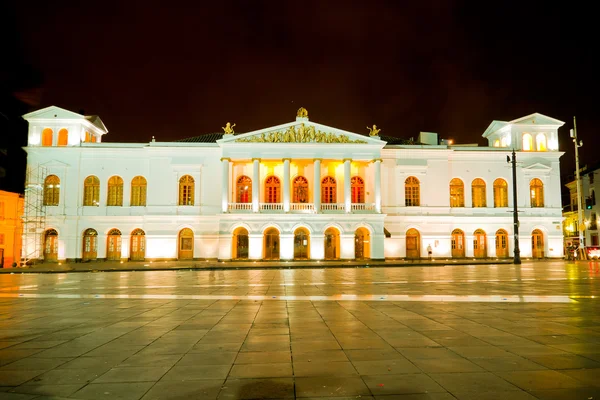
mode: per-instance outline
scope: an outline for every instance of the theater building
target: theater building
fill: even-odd
[[[59,262],[63,260],[249,260],[426,259],[429,245],[435,258],[508,258],[513,256],[513,193],[511,166],[506,159],[514,147],[517,154],[517,180],[521,256],[527,258],[563,257],[563,246],[559,166],[558,129],[564,123],[537,113],[509,122],[493,121],[484,133],[488,147],[442,143],[434,133],[421,133],[415,142],[382,135],[374,126],[369,135],[354,133],[312,122],[302,107],[293,121],[246,133],[234,133],[227,124],[223,133],[212,133],[171,142],[117,143],[106,141],[108,131],[98,116],[85,116],[53,106],[23,116],[29,122],[27,204],[34,204],[37,197],[39,207],[26,207],[24,242],[26,259]]]

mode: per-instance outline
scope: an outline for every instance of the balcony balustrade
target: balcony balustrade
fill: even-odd
[[[229,212],[242,211],[252,211],[252,203],[229,203],[228,208]]]
[[[315,207],[313,203],[290,203],[290,209],[292,212],[307,213],[314,213],[315,211]]]
[[[323,212],[334,211],[341,212],[345,211],[345,203],[322,203],[321,206],[321,211]]]
[[[352,202],[351,207],[352,212],[363,212],[361,211],[369,212],[373,212],[376,210],[375,205],[375,203],[353,203]]]
[[[259,210],[262,211],[283,211],[283,203],[259,203]]]
[[[290,203],[290,213],[304,213],[308,214],[317,212],[316,208],[314,203]],[[319,211],[323,213],[339,213],[345,211],[345,203],[321,203]],[[353,203],[351,206],[351,212],[356,213],[372,213],[376,212],[375,203]],[[252,212],[253,210],[252,203],[228,203],[228,212],[233,213],[239,213]],[[259,212],[284,212],[284,207],[283,203],[259,203]]]

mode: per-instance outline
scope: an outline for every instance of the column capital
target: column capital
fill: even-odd
[[[291,158],[282,158],[282,161],[286,161],[286,160],[291,162]]]
[[[252,158],[253,163],[255,161],[261,162],[261,158]]]
[[[344,157],[343,162],[349,161],[351,162],[354,161],[350,158],[345,158]]]
[[[231,159],[226,157],[222,157],[220,160],[221,162],[224,161],[231,161]]]
[[[375,158],[377,159],[373,159],[372,162],[382,162],[384,161],[380,158]]]
[[[315,158],[314,157],[313,162],[317,161],[321,162],[322,160],[322,158]]]

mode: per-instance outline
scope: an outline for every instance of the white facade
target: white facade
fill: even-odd
[[[559,163],[557,131],[563,123],[537,113],[511,122],[493,122],[484,134],[491,147],[426,144],[390,144],[382,137],[361,135],[318,124],[301,114],[292,122],[242,134],[216,134],[201,136],[189,142],[108,143],[100,139],[108,132],[98,117],[87,117],[52,106],[23,116],[29,123],[28,166],[45,166],[47,183],[44,189],[45,221],[44,231],[24,234],[44,235],[45,246],[39,257],[52,261],[115,257],[119,259],[230,259],[234,258],[291,260],[298,257],[314,260],[367,258],[374,259],[427,257],[427,247],[431,245],[433,258],[468,257],[513,257],[511,166],[505,161],[514,146],[517,153],[517,177],[521,257],[563,257]],[[453,192],[452,206],[450,183],[456,177],[464,183],[463,207],[459,195]],[[530,183],[541,182],[542,203],[532,204]],[[476,178],[485,182],[484,194],[473,201],[471,185]],[[496,232],[505,230],[507,249],[497,254]],[[137,176],[146,181],[144,201],[140,203],[140,188],[131,186]],[[419,182],[407,200],[405,181]],[[131,236],[135,230],[143,235],[143,251]],[[527,133],[534,138],[528,152],[521,150]],[[541,236],[536,254],[532,249],[532,232]],[[505,192],[495,194],[494,183],[504,179]],[[87,178],[100,184],[95,190],[83,185]],[[83,235],[90,228],[97,233],[90,243]],[[68,130],[68,139],[58,138],[60,129]],[[463,232],[462,239],[451,235],[456,228]],[[185,240],[185,227],[194,234]],[[118,229],[119,239],[109,239]],[[109,181],[114,183],[109,196]]]

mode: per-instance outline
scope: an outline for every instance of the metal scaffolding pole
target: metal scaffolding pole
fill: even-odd
[[[23,241],[21,258],[22,266],[26,266],[33,261],[43,257],[43,236],[45,225],[44,187],[44,182],[46,174],[46,168],[38,165],[27,166],[25,189],[23,217],[23,233],[22,237]]]
[[[583,146],[583,142],[577,140],[576,119],[574,115],[573,119],[574,127],[570,132],[570,136],[572,137],[575,147],[575,157],[576,179],[577,200],[578,204],[577,210],[578,214],[578,228],[579,238],[578,255],[580,260],[583,260],[587,258],[585,253],[584,232],[585,226],[583,222],[583,210],[582,193],[580,175],[579,163],[578,148]]]

